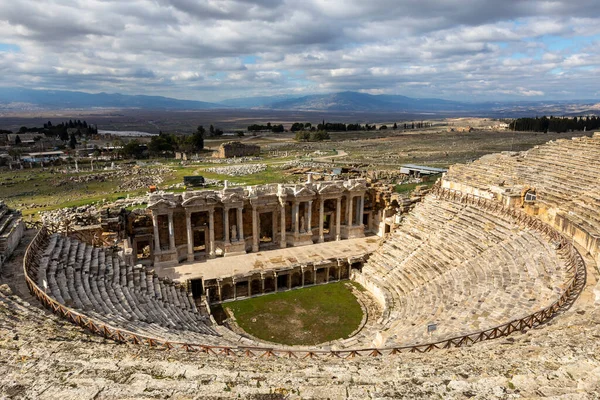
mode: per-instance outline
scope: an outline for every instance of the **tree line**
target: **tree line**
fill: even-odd
[[[274,133],[281,133],[285,131],[284,127],[282,124],[272,125],[269,121],[266,125],[258,124],[254,124],[247,127],[247,130],[250,132],[266,131],[270,131]]]
[[[512,121],[509,125],[509,129],[515,131],[552,132],[563,133],[561,132],[575,131],[594,130],[600,128],[600,117],[593,116],[581,117],[576,117],[570,118],[566,117],[542,116],[543,117],[527,118],[519,118]]]

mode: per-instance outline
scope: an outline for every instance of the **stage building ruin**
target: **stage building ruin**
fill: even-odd
[[[378,232],[379,218],[374,218],[372,207],[365,207],[366,202],[367,184],[365,179],[352,179],[345,181],[311,182],[311,178],[304,184],[281,184],[241,187],[226,187],[219,191],[188,191],[181,194],[169,193],[152,195],[148,207],[152,215],[153,229],[152,258],[155,267],[173,266],[179,263],[281,248],[364,237],[365,232]],[[139,254],[138,247],[149,245],[147,235],[141,239],[134,237],[132,241],[133,254]]]

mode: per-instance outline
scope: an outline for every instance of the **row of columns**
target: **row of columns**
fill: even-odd
[[[248,289],[247,292],[247,297],[252,297],[252,281],[254,281],[253,277],[250,277],[246,280],[240,280],[233,277],[231,283],[233,287],[233,300],[237,299],[237,283],[246,281]],[[305,273],[309,267],[302,264],[300,273],[301,275],[301,284],[299,287],[305,287]],[[274,293],[278,291],[278,278],[279,274],[277,272],[273,272],[271,277],[273,278],[273,291]],[[222,279],[217,279],[217,290],[219,301],[223,301],[222,294]],[[267,277],[265,273],[260,274],[261,285],[260,294],[265,294],[265,280]],[[292,271],[287,274],[287,288],[288,290],[292,289],[292,276],[294,271]],[[324,284],[330,282],[330,265],[323,267],[326,271]],[[322,268],[313,267],[313,274],[312,285],[316,284],[317,280],[317,271]],[[343,264],[338,262],[337,281],[341,280]],[[351,264],[348,262],[348,277],[350,277]]]
[[[193,236],[193,228],[191,220],[191,215],[195,212],[186,210],[187,244],[188,261],[194,261]],[[210,258],[215,258],[215,245],[214,222],[214,209],[210,209],[206,211],[209,213],[209,225],[208,254]],[[225,243],[230,243],[231,239],[230,235],[229,212],[230,208],[226,207],[223,210],[224,238]],[[244,236],[242,218],[243,209],[240,206],[237,210],[237,214],[236,218],[237,222],[237,240],[242,241],[244,240]]]
[[[175,250],[174,222],[173,212],[171,210],[168,214],[168,222],[169,244],[169,250]],[[158,219],[159,215],[152,213],[153,225],[155,246],[155,251],[159,251],[163,249],[161,249],[161,245],[159,231]]]
[[[293,202],[292,215],[292,220],[294,224],[294,235],[296,239],[300,233],[312,232],[312,200],[307,200],[304,232],[300,232],[300,201]],[[353,219],[357,219],[357,225],[361,225],[362,215],[364,208],[364,194],[360,196],[355,216],[352,213],[354,197],[350,193],[347,197],[347,212],[346,219],[349,226],[354,226]],[[257,206],[252,206],[252,233],[253,237],[252,252],[259,252],[259,228],[260,224]],[[187,244],[188,261],[194,261],[193,240],[193,228],[190,215],[194,212],[186,210]],[[215,257],[214,209],[209,209],[209,226],[208,253],[211,258]],[[286,222],[285,207],[285,201],[280,205],[280,247],[285,249],[287,240],[285,226]],[[337,196],[336,203],[335,240],[339,241],[341,237],[341,198]],[[169,251],[176,250],[175,243],[173,211],[168,211]],[[318,243],[324,243],[324,205],[325,199],[320,199],[319,206],[319,232]],[[230,208],[223,208],[224,239],[225,243],[229,244],[231,240],[230,232],[229,213]],[[244,241],[243,222],[243,207],[237,207],[237,240]],[[152,213],[155,243],[155,248],[161,251],[158,223],[158,215]],[[274,215],[273,222],[273,235],[276,235],[276,219]]]
[[[351,194],[347,194],[347,201],[346,220],[348,226],[358,226],[362,225],[362,216],[364,212],[364,193],[360,196],[358,201],[357,208],[353,216],[354,197],[358,197]],[[354,220],[356,220],[356,224],[354,224]]]

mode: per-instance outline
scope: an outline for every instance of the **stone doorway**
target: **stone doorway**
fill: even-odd
[[[278,275],[277,279],[277,283],[278,291],[282,291],[288,289],[288,276],[287,274],[285,275]]]
[[[292,288],[296,287],[300,287],[302,284],[302,276],[300,271],[297,271],[292,274],[291,285]]]
[[[200,298],[204,293],[203,284],[202,279],[194,279],[190,281],[190,282],[192,294],[194,299]]]
[[[274,291],[275,286],[273,277],[266,277],[264,280],[265,293]]]
[[[236,283],[236,298],[244,297],[248,297],[248,289],[249,285],[248,281],[244,281]]]
[[[259,294],[262,292],[261,285],[261,281],[258,279],[253,279],[251,283],[251,291],[253,295]]]
[[[207,249],[206,242],[206,229],[195,229],[193,232],[193,245],[194,253],[199,253],[206,254]]]
[[[326,242],[335,240],[335,213],[333,212],[326,212],[328,213],[324,213],[323,230],[324,239]]]
[[[274,236],[275,234],[273,227],[274,223],[274,212],[265,212],[259,214],[259,229],[260,227],[259,236],[259,246],[271,244],[275,242]]]
[[[314,284],[314,274],[313,270],[305,270],[304,273],[304,283],[305,285],[309,285]]]
[[[233,299],[233,287],[231,284],[227,283],[228,284],[224,284],[221,289],[221,297],[222,301],[229,300]]]

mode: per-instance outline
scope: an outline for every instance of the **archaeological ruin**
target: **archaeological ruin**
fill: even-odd
[[[494,358],[487,360],[489,352],[516,359],[514,368],[535,362],[525,354],[550,352],[549,343],[568,360],[579,360],[583,352],[568,353],[556,337],[568,338],[567,325],[573,329],[572,342],[585,348],[584,330],[598,333],[597,303],[599,248],[600,133],[593,136],[554,141],[520,153],[508,152],[490,155],[468,164],[452,166],[431,189],[420,190],[403,201],[375,183],[362,179],[319,181],[308,179],[305,183],[254,186],[151,194],[147,209],[131,218],[119,216],[118,246],[104,247],[42,227],[30,244],[24,257],[23,278],[34,297],[57,315],[93,333],[116,342],[171,351],[174,359],[194,353],[218,357],[233,368],[266,368],[263,358],[288,371],[288,380],[311,393],[303,368],[315,368],[316,362],[333,376],[344,373],[326,366],[329,359],[363,359],[363,369],[359,379],[375,379],[394,365],[370,360],[385,357],[407,357],[413,367],[427,359],[442,360],[452,355],[460,365],[500,362]],[[367,317],[355,335],[314,346],[287,346],[268,343],[218,324],[210,310],[216,304],[342,280],[354,280],[363,286],[375,305],[375,313]],[[28,307],[4,293],[0,301],[22,310]],[[414,369],[413,376],[446,374],[442,361],[437,372]],[[412,386],[414,391],[424,390],[422,380]],[[498,377],[518,386],[517,378]],[[522,360],[509,352],[520,348]],[[529,369],[530,375],[542,368],[536,364]],[[579,382],[583,382],[577,372],[569,372]],[[552,362],[561,369],[557,354]]]
[[[221,144],[218,149],[214,154],[214,158],[222,158],[245,157],[251,157],[260,155],[260,146],[251,144],[247,144],[237,141],[232,141]]]

